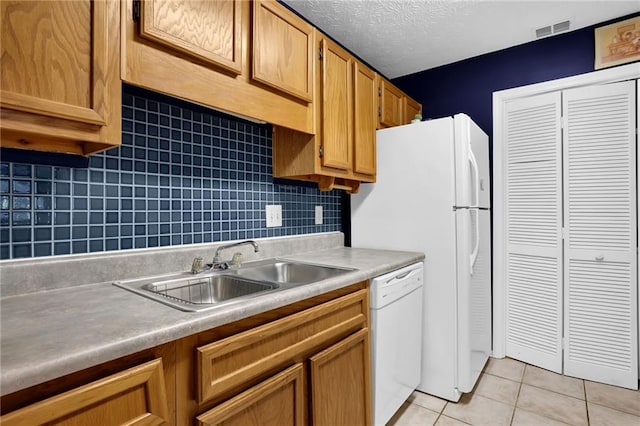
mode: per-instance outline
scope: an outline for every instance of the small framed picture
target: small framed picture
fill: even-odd
[[[595,70],[640,60],[640,16],[636,17],[601,27],[595,29]]]

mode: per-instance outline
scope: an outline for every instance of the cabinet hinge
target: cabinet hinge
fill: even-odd
[[[322,48],[319,48],[318,51],[318,59],[321,60],[323,59],[323,52]]]
[[[381,108],[379,105],[378,110],[378,116],[381,117]]]
[[[133,9],[133,18],[134,22],[139,22],[141,18],[141,0],[133,0],[133,5],[132,3]]]
[[[382,94],[381,88],[379,86],[378,91],[378,96],[381,96]]]
[[[323,147],[321,144],[319,147],[319,157],[322,158],[324,153],[323,148]]]

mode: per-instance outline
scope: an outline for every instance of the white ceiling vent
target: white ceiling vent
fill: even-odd
[[[535,30],[536,38],[541,38],[560,33],[565,32],[570,30],[570,19],[565,21],[561,22],[551,25],[539,28]]]
[[[545,37],[551,35],[552,35],[552,28],[551,26],[547,26],[545,27],[539,28],[535,30],[536,32],[536,37],[539,38]]]

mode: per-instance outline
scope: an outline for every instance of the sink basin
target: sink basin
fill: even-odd
[[[223,305],[270,290],[275,290],[280,286],[276,283],[258,282],[230,274],[210,273],[212,274],[192,275],[181,274],[173,278],[149,280],[136,280],[128,282],[115,282],[114,285],[118,286],[163,303],[187,311],[200,311]]]
[[[253,264],[244,264],[237,270],[236,275],[254,280],[282,284],[305,284],[337,276],[353,270],[348,269],[296,262],[276,259],[272,259],[267,261],[257,262]]]
[[[228,275],[213,275],[199,277],[176,279],[154,282],[144,286],[141,288],[168,298],[175,299],[181,302],[193,304],[208,304],[217,303],[231,299],[276,288],[275,284],[250,281],[241,279]]]

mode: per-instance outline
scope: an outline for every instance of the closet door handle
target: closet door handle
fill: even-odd
[[[595,260],[598,261],[602,261],[604,260],[604,256],[603,255],[599,255],[595,257]]]

